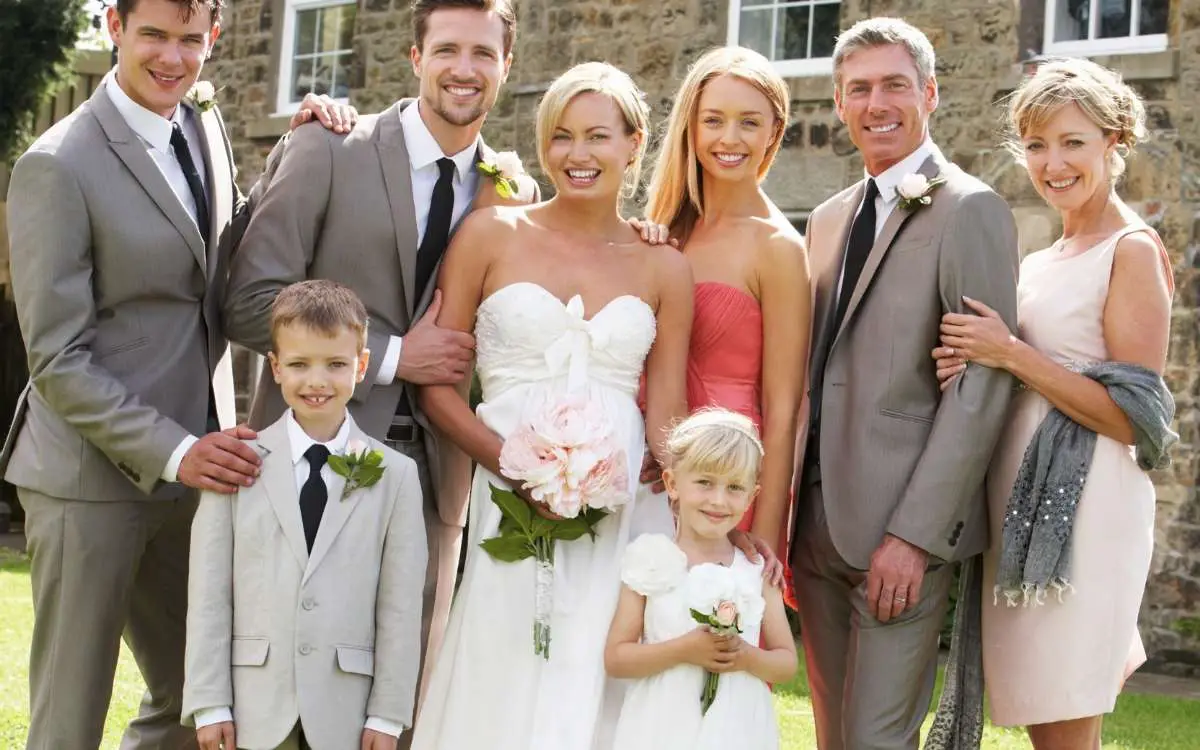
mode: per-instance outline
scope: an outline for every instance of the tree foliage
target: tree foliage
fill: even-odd
[[[69,77],[71,60],[75,45],[89,18],[86,8],[86,0],[0,0],[0,156],[0,160],[11,160],[27,146],[40,105]]]

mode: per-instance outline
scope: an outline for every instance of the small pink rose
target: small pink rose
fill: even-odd
[[[715,614],[715,618],[719,626],[726,628],[732,627],[736,624],[738,613],[737,607],[734,602],[726,600],[720,602],[717,606]]]
[[[363,440],[354,439],[347,442],[346,453],[349,455],[359,455],[364,453],[368,450],[368,446]]]

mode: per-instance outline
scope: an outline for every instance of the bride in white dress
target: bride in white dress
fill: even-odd
[[[617,212],[621,195],[635,185],[646,143],[647,107],[629,76],[604,63],[587,63],[571,69],[552,85],[539,107],[537,127],[540,164],[557,191],[554,199],[531,207],[494,209],[471,214],[456,234],[438,279],[444,297],[438,325],[474,333],[483,401],[473,415],[460,393],[450,386],[425,388],[420,399],[427,416],[478,463],[471,494],[466,568],[445,638],[419,710],[412,745],[413,750],[588,750],[606,742],[617,712],[603,667],[604,643],[620,590],[620,558],[628,538],[632,507],[627,506],[601,520],[596,538],[556,544],[549,659],[533,654],[535,567],[532,558],[516,563],[497,562],[479,547],[480,540],[496,535],[501,513],[490,500],[489,485],[509,486],[497,471],[502,440],[519,426],[533,404],[566,392],[584,393],[602,405],[628,455],[629,487],[635,487],[647,436],[657,455],[670,422],[686,413],[684,386],[693,283],[685,258],[670,246],[647,247]],[[648,375],[647,410],[645,422],[635,399],[643,368]]]

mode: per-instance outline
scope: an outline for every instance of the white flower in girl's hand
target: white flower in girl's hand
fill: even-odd
[[[627,545],[622,560],[621,580],[630,588],[643,596],[660,595],[671,591],[688,575],[687,556],[669,537],[661,534],[643,534]]]

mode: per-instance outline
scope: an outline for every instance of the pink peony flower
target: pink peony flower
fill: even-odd
[[[720,602],[717,606],[715,612],[715,619],[720,626],[726,628],[732,627],[736,624],[738,616],[738,610],[736,604],[731,601],[726,600]]]

